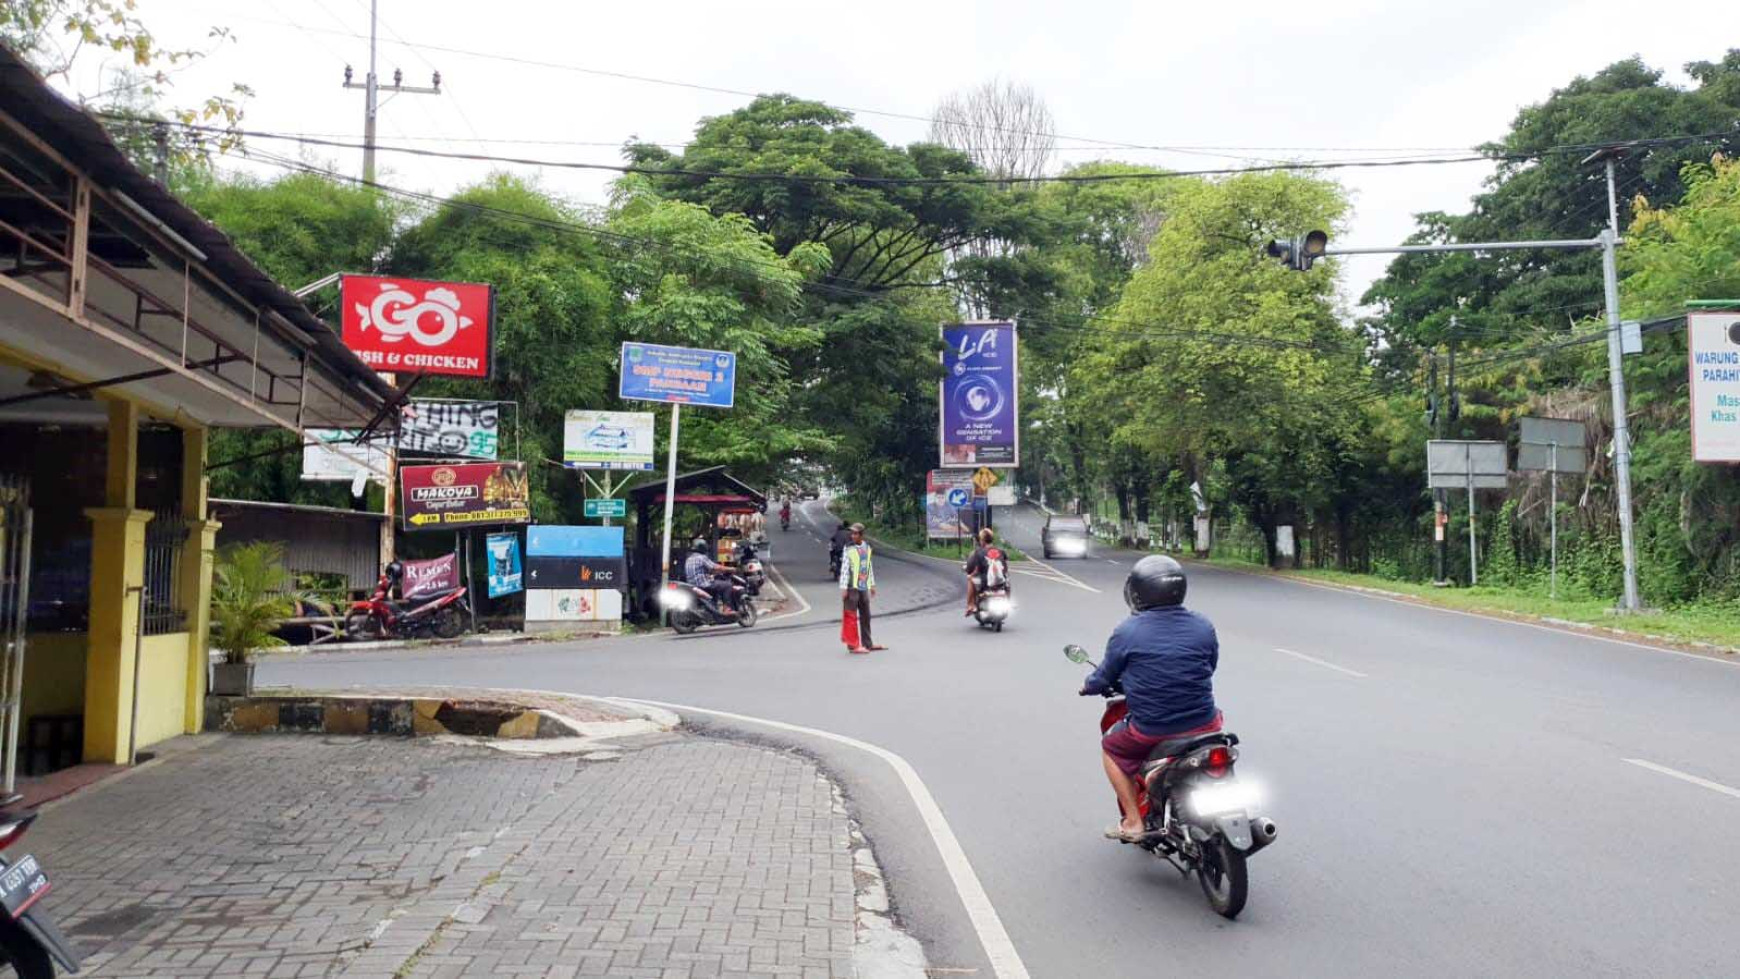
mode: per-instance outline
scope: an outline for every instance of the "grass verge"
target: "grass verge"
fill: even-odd
[[[1236,558],[1216,557],[1208,562],[1219,566],[1331,584],[1384,591],[1445,608],[1573,623],[1626,633],[1639,637],[1719,647],[1729,653],[1740,652],[1740,606],[1733,604],[1707,604],[1650,610],[1635,616],[1620,616],[1610,600],[1584,597],[1549,597],[1544,587],[1436,587],[1428,584],[1325,569],[1306,569],[1275,571]]]

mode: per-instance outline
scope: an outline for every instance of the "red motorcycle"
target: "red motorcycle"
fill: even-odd
[[[1234,765],[1239,756],[1237,736],[1227,731],[1164,740],[1157,744],[1144,763],[1137,779],[1138,805],[1146,831],[1134,844],[1171,864],[1187,877],[1195,873],[1211,908],[1228,919],[1235,918],[1245,906],[1248,893],[1247,858],[1273,842],[1278,832],[1274,821],[1259,813],[1256,786],[1235,778]],[[1126,701],[1119,691],[1110,692],[1100,725],[1102,735],[1129,713]],[[1093,665],[1082,646],[1066,645],[1064,655],[1074,663]]]
[[[402,578],[402,569],[394,561],[383,572],[372,595],[366,600],[353,603],[344,619],[344,634],[350,640],[368,641],[386,638],[416,638],[430,635],[445,639],[455,638],[464,632],[471,615],[466,589],[461,587],[433,592],[406,600],[393,600],[390,596]]]

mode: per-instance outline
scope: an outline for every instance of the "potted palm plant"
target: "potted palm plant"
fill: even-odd
[[[282,548],[278,543],[262,541],[228,546],[220,551],[215,567],[211,606],[214,643],[223,651],[224,661],[212,667],[211,694],[243,697],[251,694],[255,664],[251,655],[257,650],[285,644],[275,633],[284,619],[293,616],[300,597],[294,576],[284,564]]]

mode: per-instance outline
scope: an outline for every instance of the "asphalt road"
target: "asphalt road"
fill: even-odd
[[[648,698],[774,719],[866,740],[907,758],[935,796],[1032,976],[1117,976],[1172,972],[1233,975],[1734,975],[1740,952],[1740,734],[1740,665],[1195,565],[1189,604],[1216,621],[1223,648],[1216,695],[1244,743],[1240,771],[1263,782],[1281,838],[1252,861],[1252,901],[1236,923],[1212,915],[1195,884],[1149,856],[1099,838],[1115,810],[1096,756],[1098,701],[1075,697],[1082,671],[1059,652],[1071,640],[1096,650],[1124,612],[1119,588],[1133,553],[1099,550],[1083,560],[1016,566],[1017,614],[1002,635],[980,631],[960,616],[954,570],[944,561],[878,559],[883,610],[876,637],[893,648],[867,657],[847,656],[837,640],[837,594],[827,580],[824,550],[809,525],[775,533],[775,560],[817,608],[755,629],[483,652],[311,656],[261,665],[261,682],[333,687],[407,681],[540,688]],[[895,900],[937,967],[990,971],[922,825],[886,765],[849,748],[795,739],[841,773],[891,879]],[[1038,513],[1021,510],[998,518],[1015,545],[1037,554]]]

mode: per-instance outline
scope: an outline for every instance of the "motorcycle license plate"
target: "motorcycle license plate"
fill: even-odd
[[[38,900],[50,891],[52,886],[39,862],[32,856],[26,855],[0,872],[0,902],[8,916],[15,919],[21,916]]]

